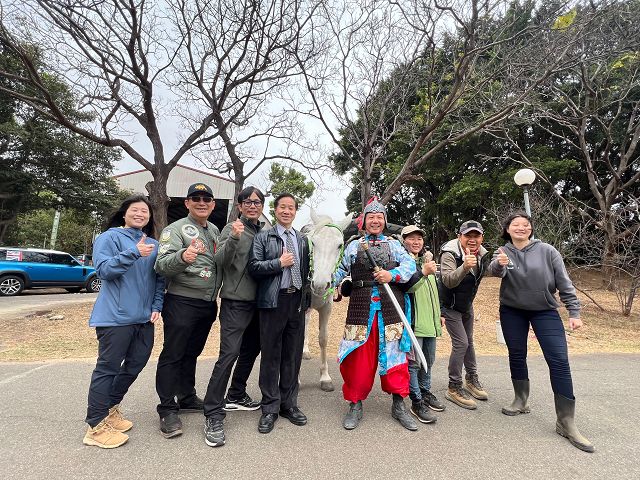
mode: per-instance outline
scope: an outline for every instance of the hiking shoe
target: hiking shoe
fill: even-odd
[[[476,402],[472,399],[470,397],[466,390],[462,388],[462,385],[450,384],[448,389],[445,394],[445,398],[449,400],[463,408],[468,409],[476,409],[477,407]]]
[[[182,423],[180,418],[177,413],[171,412],[164,416],[160,418],[160,430],[162,435],[166,438],[172,438],[178,436],[182,434]]]
[[[477,374],[466,374],[464,388],[474,397],[479,400],[488,400],[488,395],[479,381]]]
[[[410,412],[422,423],[428,424],[436,422],[437,418],[421,400],[417,402],[412,402],[412,406]]]
[[[108,423],[107,424],[106,418],[93,428],[89,427],[83,440],[83,444],[108,449],[116,448],[127,442],[129,438],[128,435],[116,430]]]
[[[109,415],[105,419],[106,423],[108,423],[111,427],[120,432],[127,432],[132,428],[133,424],[132,422],[124,418],[119,408],[119,405],[115,405],[109,409]]]
[[[193,395],[188,401],[182,400],[178,402],[178,405],[181,413],[202,413],[204,410],[204,401],[200,398],[195,395]]]
[[[223,420],[215,419],[211,417],[206,417],[204,427],[205,442],[208,446],[213,447],[217,447],[225,445],[225,436],[223,426]]]
[[[438,400],[436,396],[429,391],[423,391],[422,394],[422,400],[425,405],[432,410],[438,412],[444,411],[446,408],[444,404]]]
[[[258,410],[261,406],[261,402],[255,401],[246,393],[243,398],[239,400],[232,400],[227,397],[225,400],[225,406],[222,408],[226,411],[253,411]]]

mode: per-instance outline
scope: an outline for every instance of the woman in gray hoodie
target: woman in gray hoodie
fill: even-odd
[[[511,405],[501,410],[506,415],[512,416],[530,412],[527,402],[529,394],[529,383],[526,359],[529,325],[533,328],[549,367],[557,415],[556,432],[565,437],[576,447],[587,452],[594,452],[593,444],[580,433],[574,423],[575,403],[564,326],[557,310],[556,291],[569,313],[569,327],[573,330],[581,327],[580,304],[559,252],[551,245],[533,239],[533,229],[530,216],[523,212],[516,212],[508,217],[503,224],[502,237],[508,242],[505,246],[498,249],[489,267],[491,274],[502,278],[500,293],[500,317],[502,329],[509,353],[510,370],[515,393],[515,398]]]

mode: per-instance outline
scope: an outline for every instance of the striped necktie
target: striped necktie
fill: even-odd
[[[289,230],[285,230],[286,236],[286,245],[287,251],[293,254],[294,260],[294,264],[290,268],[293,286],[298,289],[301,289],[302,285],[302,281],[299,262],[293,242],[293,233]]]

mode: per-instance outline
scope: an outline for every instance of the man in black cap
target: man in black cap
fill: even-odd
[[[203,402],[195,393],[195,374],[197,357],[202,353],[209,333],[217,313],[216,297],[221,283],[221,275],[217,274],[214,256],[220,232],[208,219],[216,205],[211,188],[203,183],[196,183],[189,187],[185,201],[188,215],[166,227],[161,234],[155,270],[166,278],[167,289],[163,311],[164,335],[163,349],[159,357],[156,378],[156,389],[160,399],[157,409],[160,419],[160,431],[166,439],[182,434],[182,425],[178,412],[203,412]]]
[[[441,247],[441,276],[439,284],[439,295],[441,306],[441,314],[445,319],[445,324],[452,341],[452,349],[449,361],[449,385],[444,397],[465,409],[477,409],[476,403],[468,394],[480,400],[487,400],[488,397],[478,378],[476,359],[473,341],[474,313],[472,304],[490,259],[486,249],[482,247],[483,235],[482,225],[476,221],[466,221],[460,226],[458,238],[447,242]],[[464,364],[466,372],[464,389],[462,379],[462,368]]]

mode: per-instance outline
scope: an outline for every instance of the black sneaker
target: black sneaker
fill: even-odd
[[[423,391],[422,394],[422,400],[425,405],[432,410],[438,412],[444,411],[446,407],[438,400],[436,396],[429,391]]]
[[[183,400],[178,402],[179,408],[181,413],[202,413],[204,409],[204,401],[200,398],[194,395],[192,398],[187,401]]]
[[[181,420],[175,412],[171,412],[164,416],[160,418],[160,430],[162,435],[166,438],[172,438],[178,436],[182,434],[182,424]]]
[[[225,436],[223,426],[223,421],[210,417],[206,417],[204,427],[205,442],[208,446],[213,447],[217,447],[225,445]]]
[[[436,422],[437,418],[427,407],[422,401],[417,402],[412,402],[411,413],[422,423],[428,424]]]
[[[257,401],[252,400],[247,393],[243,398],[239,400],[232,400],[227,397],[225,400],[225,406],[222,408],[226,411],[253,411],[257,410],[261,407],[261,403]]]

